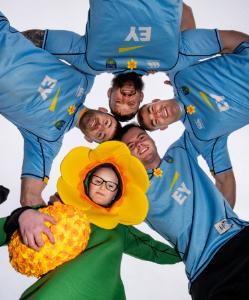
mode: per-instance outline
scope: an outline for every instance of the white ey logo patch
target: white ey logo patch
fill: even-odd
[[[214,225],[215,228],[220,235],[221,235],[228,231],[232,226],[232,224],[229,224],[227,220],[228,219],[224,219]]]
[[[185,202],[189,195],[191,195],[191,191],[187,188],[184,182],[182,182],[180,186],[175,190],[171,196],[177,203],[181,205]]]
[[[131,25],[129,34],[127,36],[124,41],[126,41],[128,42],[132,40],[136,42],[148,42],[151,40],[151,36],[152,28],[150,27],[138,27],[132,26]]]
[[[229,110],[230,108],[229,104],[225,101],[225,97],[223,96],[221,96],[213,94],[209,94],[210,97],[214,99],[220,112],[223,112]]]
[[[43,99],[43,100],[47,100],[47,99],[52,92],[57,82],[57,80],[52,78],[47,75],[46,75],[42,81],[39,87],[38,86],[38,90],[41,95]]]

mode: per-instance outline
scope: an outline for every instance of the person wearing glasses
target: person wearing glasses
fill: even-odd
[[[91,233],[87,248],[74,259],[61,265],[42,276],[39,280],[24,292],[20,299],[67,299],[124,300],[126,296],[120,274],[121,260],[124,253],[140,259],[154,262],[160,264],[173,264],[181,261],[180,255],[170,246],[155,240],[151,237],[132,226],[143,221],[148,211],[148,202],[145,193],[149,186],[149,181],[145,169],[138,159],[133,156],[125,144],[113,141],[103,143],[95,149],[90,149],[86,147],[78,147],[70,151],[63,160],[61,164],[61,176],[57,183],[58,198],[64,203],[79,208],[85,212],[90,223]],[[9,237],[14,224],[18,224],[24,243],[38,251],[44,244],[41,236],[41,232],[46,234],[51,242],[56,243],[56,230],[53,226],[54,218],[47,219],[48,215],[30,208],[21,208],[21,214],[17,218],[18,211],[14,212],[7,220],[4,227]],[[0,220],[0,227],[5,220]],[[40,235],[42,244],[38,243]],[[50,240],[51,235],[54,236],[54,240]]]

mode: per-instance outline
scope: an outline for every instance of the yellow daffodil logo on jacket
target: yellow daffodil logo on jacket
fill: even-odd
[[[193,105],[188,105],[187,108],[187,113],[190,115],[194,114],[196,111],[196,107]]]
[[[137,68],[137,61],[133,60],[135,59],[130,59],[127,64],[127,68],[130,70],[133,70]]]
[[[162,169],[158,167],[159,168],[155,168],[153,171],[153,175],[157,177],[162,177],[163,173],[163,170]]]
[[[71,104],[68,108],[68,111],[69,115],[72,115],[75,111],[76,108],[74,104],[72,106]]]
[[[145,194],[149,186],[149,181],[146,170],[140,161],[136,157],[132,156],[127,146],[123,143],[115,141],[109,141],[100,144],[96,149],[92,149],[85,147],[78,147],[69,152],[63,160],[61,164],[61,176],[57,183],[57,190],[63,202],[74,206],[84,210],[90,222],[102,228],[109,229],[116,227],[119,223],[127,225],[133,225],[141,223],[146,217],[148,210],[148,201]],[[88,196],[83,184],[89,172],[98,166],[105,163],[112,164],[117,170],[121,179],[122,192],[118,200],[110,207],[103,207],[93,202]]]

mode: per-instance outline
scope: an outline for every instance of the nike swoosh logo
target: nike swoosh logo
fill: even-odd
[[[56,107],[58,98],[60,91],[60,87],[59,87],[56,92],[55,96],[53,97],[52,102],[49,108],[50,111],[53,112],[54,112]]]
[[[211,102],[210,101],[207,96],[204,92],[200,91],[199,93],[202,98],[210,108],[214,111],[215,111],[215,109]]]
[[[179,174],[176,170],[172,181],[170,185],[169,191],[171,192],[176,183],[179,178]]]
[[[123,53],[131,51],[142,48],[145,46],[140,46],[142,45],[139,46],[125,47],[118,48],[118,52],[121,53]]]

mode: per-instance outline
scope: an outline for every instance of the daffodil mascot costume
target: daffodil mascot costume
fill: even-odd
[[[57,186],[59,195],[64,203],[84,211],[91,224],[91,234],[86,250],[72,260],[54,269],[42,277],[23,294],[21,299],[91,299],[95,300],[109,299],[121,300],[126,298],[120,274],[121,254],[126,253],[138,258],[162,264],[171,264],[180,261],[179,255],[170,247],[153,239],[130,225],[142,222],[146,216],[148,209],[148,203],[145,194],[148,188],[149,183],[145,169],[137,159],[131,155],[129,149],[121,142],[107,142],[100,145],[94,150],[84,147],[75,148],[63,159],[61,166],[61,176],[58,181]],[[110,192],[113,196],[107,202],[103,202],[104,196]],[[111,172],[113,177],[106,178],[103,174],[103,170]],[[74,237],[69,229],[70,239]],[[75,230],[79,232],[79,225]],[[57,240],[55,235],[55,248]],[[58,203],[59,207],[64,205]],[[56,231],[51,228],[52,233]],[[65,227],[65,236],[67,231]]]

